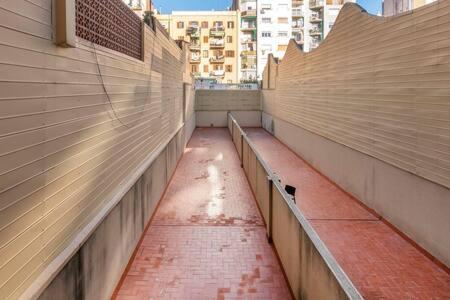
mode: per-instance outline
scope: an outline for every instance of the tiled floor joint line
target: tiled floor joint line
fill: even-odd
[[[450,277],[446,272],[425,256],[415,247],[349,195],[340,189],[306,163],[278,140],[261,128],[257,129],[245,129],[247,135],[254,144],[261,156],[284,183],[297,187],[296,198],[302,201],[297,201],[297,205],[334,256],[365,299],[450,299]]]
[[[267,241],[265,227],[228,131],[224,128],[196,129],[150,225],[144,234],[142,242],[115,296],[118,299],[285,299],[291,299],[290,293],[277,258],[271,245]]]

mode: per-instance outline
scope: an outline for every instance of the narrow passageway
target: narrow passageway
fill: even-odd
[[[262,157],[279,177],[283,184],[294,185],[297,189],[296,194],[297,206],[310,222],[325,244],[365,299],[447,299],[450,294],[450,276],[441,268],[425,256],[414,246],[376,216],[306,163],[288,148],[262,128],[247,128],[245,132]]]
[[[267,242],[264,225],[227,129],[223,128],[196,129],[193,135],[150,225],[145,233],[141,243],[115,294],[115,299],[232,299],[236,298],[255,299],[290,299],[291,296],[275,253]]]

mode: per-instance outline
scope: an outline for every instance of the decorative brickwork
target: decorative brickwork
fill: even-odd
[[[120,0],[76,0],[76,35],[91,42],[128,55],[138,59],[142,58],[142,20]]]

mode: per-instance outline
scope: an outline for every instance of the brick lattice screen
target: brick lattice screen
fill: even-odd
[[[142,59],[142,21],[127,5],[120,0],[76,0],[76,34],[77,36],[110,49],[120,52],[138,59]]]

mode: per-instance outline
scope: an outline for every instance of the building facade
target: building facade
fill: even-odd
[[[292,0],[292,36],[303,51],[308,52],[317,48],[326,37],[331,30],[342,7],[345,3],[350,2],[355,3],[355,0],[311,0],[307,1],[297,0]]]
[[[176,40],[183,40],[190,43],[190,60],[191,70],[196,78],[211,79],[215,80],[220,83],[239,83],[239,78],[238,74],[239,48],[238,32],[239,26],[239,16],[238,11],[175,11],[168,15],[156,15],[157,18],[166,29],[172,38]]]
[[[391,16],[395,15],[400,14],[402,13],[436,1],[437,0],[384,0],[382,6],[383,12],[383,16]]]
[[[318,47],[321,42],[329,33],[343,5],[348,2],[356,2],[356,0],[234,0],[232,9],[237,10],[241,16],[240,41],[240,76],[241,80],[246,80],[256,77],[259,81],[266,65],[268,54],[272,54],[277,58],[282,59],[290,39],[294,39],[303,51],[308,52]]]
[[[147,11],[151,11],[153,10],[152,1],[150,0],[123,0],[135,13],[141,17],[143,17],[143,14]]]

